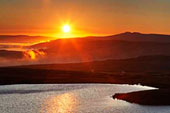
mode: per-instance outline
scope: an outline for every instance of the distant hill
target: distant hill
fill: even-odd
[[[117,35],[105,36],[100,36],[86,37],[86,39],[102,40],[119,40],[126,41],[141,42],[160,42],[169,43],[170,41],[170,35],[158,34],[145,34],[137,32],[123,32],[125,33],[115,34]]]
[[[168,42],[166,43],[170,42],[170,35],[156,34],[144,34],[137,32],[124,32],[126,33],[115,34],[117,35],[105,36],[93,36],[85,37],[86,39],[101,40],[115,40],[132,41],[141,41],[158,42]],[[36,36],[20,35],[0,35],[0,43],[38,43],[42,41],[53,40],[55,40],[54,37],[40,36]],[[59,36],[58,39],[60,38]]]
[[[35,36],[21,35],[0,35],[0,43],[38,43],[42,41],[52,40],[54,38],[50,37],[40,36]]]
[[[111,38],[115,40],[119,40],[130,41],[134,41],[143,42],[141,41],[150,42],[160,42],[169,43],[170,41],[170,35],[156,34],[144,34],[137,32],[127,32],[123,33],[111,36],[108,36],[108,38]]]

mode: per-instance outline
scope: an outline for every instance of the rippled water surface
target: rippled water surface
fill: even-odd
[[[153,89],[154,88],[135,85],[126,85],[104,84],[57,84],[53,85],[49,84],[47,85],[18,85],[0,86],[0,113],[170,113],[170,106],[156,106],[158,107],[150,106],[144,106],[133,104],[131,104],[127,102],[119,100],[113,100],[111,96],[115,94],[116,93],[122,93],[136,91]]]

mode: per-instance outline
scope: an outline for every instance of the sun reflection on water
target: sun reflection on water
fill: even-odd
[[[45,103],[42,109],[42,113],[74,113],[74,111],[76,107],[77,102],[76,98],[73,94],[69,93],[67,93],[57,96],[55,96],[51,97],[46,100],[45,99]]]

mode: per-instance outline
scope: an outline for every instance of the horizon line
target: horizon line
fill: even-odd
[[[105,35],[107,34],[99,35],[95,34],[93,35],[81,36],[67,37],[70,38],[82,38],[91,37],[95,37],[98,36],[96,37],[110,36],[118,35],[127,33],[136,34],[152,35],[170,35],[170,34],[162,33],[148,33],[138,32],[124,31],[126,32],[122,32],[113,34],[109,34]],[[38,35],[34,34],[36,35],[24,34],[0,34],[0,36],[21,36],[36,37],[47,37],[56,38],[56,36],[45,35],[41,35],[37,34]],[[61,39],[63,37],[58,37],[58,39]]]

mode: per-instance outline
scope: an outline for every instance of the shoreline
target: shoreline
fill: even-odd
[[[139,91],[127,93],[117,93],[111,97],[113,97],[113,99],[115,99],[122,100],[130,103],[142,105],[157,106],[170,106],[170,96],[169,98],[170,93],[170,89],[159,89],[157,90],[153,90]]]
[[[34,68],[16,67],[9,67],[7,68],[0,68],[0,74],[1,78],[0,81],[0,85],[4,85],[23,84],[74,84],[78,83],[82,84],[85,83],[89,83],[118,84],[128,84],[130,85],[139,84],[143,86],[147,86],[159,88],[161,90],[149,91],[135,92],[123,94],[117,94],[113,95],[113,98],[115,98],[127,101],[131,103],[134,103],[142,105],[152,105],[156,106],[161,105],[170,105],[170,96],[169,98],[170,92],[170,84],[169,80],[170,78],[169,74],[163,74],[165,73],[160,74],[148,73],[137,73],[127,72],[122,74],[121,72],[119,73],[112,72],[108,73],[98,72],[78,71],[70,70],[71,71],[65,70],[59,70],[39,69]],[[158,101],[157,98],[161,98]]]

